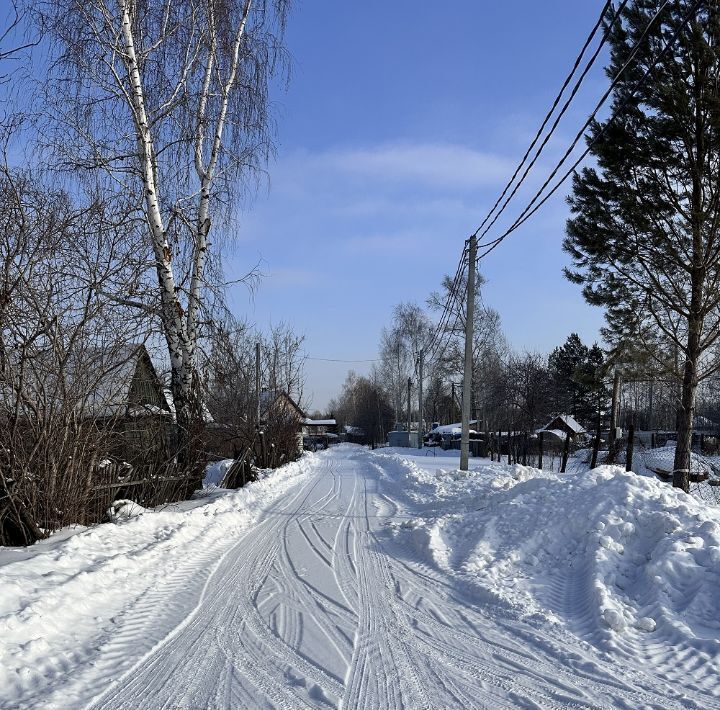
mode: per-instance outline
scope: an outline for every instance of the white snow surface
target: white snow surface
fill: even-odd
[[[373,451],[343,444],[304,458],[239,491],[214,491],[205,498],[72,534],[67,531],[27,550],[0,550],[0,708],[461,708],[720,708],[720,512],[658,481],[609,466],[560,474],[471,458],[471,472],[457,471],[457,451],[435,456],[406,449]]]
[[[203,488],[208,488],[217,487],[221,485],[226,474],[234,462],[234,459],[225,459],[211,463],[206,468],[203,483]]]

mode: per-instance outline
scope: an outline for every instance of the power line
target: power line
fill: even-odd
[[[696,0],[685,15],[670,39],[666,43],[622,102],[596,134],[579,157],[545,196],[538,202],[544,191],[566,162],[600,109],[638,53],[641,43],[670,0],[666,0],[651,20],[634,46],[630,55],[617,74],[561,159],[532,199],[512,225],[500,236],[481,245],[484,250],[478,257],[478,262],[496,248],[503,240],[535,214],[572,174],[612,123],[619,117],[630,102],[635,98],[635,94],[644,84],[659,62],[676,41],[682,28],[701,5],[703,0]]]
[[[457,267],[455,275],[449,289],[447,297],[439,320],[429,338],[425,343],[423,347],[426,353],[428,363],[432,358],[452,312],[453,303],[457,303],[458,289],[464,273],[468,250],[468,244],[466,242]]]
[[[314,361],[332,362],[347,363],[364,363],[377,362],[381,361],[381,358],[367,359],[343,359],[329,358],[313,357],[307,356],[303,359]]]
[[[611,22],[606,28],[598,46],[588,61],[572,89],[570,95],[561,109],[549,131],[518,182],[498,212],[480,235],[480,239],[486,234],[505,210],[537,161],[578,92],[585,78],[594,64],[600,52],[605,44],[614,25],[628,1],[624,0],[615,12]],[[611,0],[608,0],[602,10],[599,17],[587,38],[570,72],[564,81],[553,103],[531,143],[502,192],[474,234],[478,235],[491,217],[513,184],[518,174],[525,164],[530,154],[538,142],[584,57],[586,51],[592,42],[607,13],[611,6]]]
[[[526,152],[497,200],[475,233],[475,237],[491,218],[500,203],[507,194],[531,153],[537,144],[584,58],[586,51],[592,43],[606,15],[612,4],[611,0],[607,0],[596,22],[584,43],[569,73],[565,79],[551,107]],[[483,235],[493,226],[514,196],[541,154],[578,91],[587,74],[597,58],[609,35],[613,23],[629,0],[623,0],[610,25],[606,28],[600,43],[590,58],[574,85],[569,96],[555,120],[550,130],[512,192],[483,233]],[[463,251],[440,318],[424,347],[428,363],[434,358],[441,344],[443,334],[446,330],[455,304],[457,308],[451,331],[453,331],[459,319],[462,308],[462,299],[458,299],[458,289],[463,275],[468,246],[467,240]],[[446,339],[445,345],[440,352],[439,357],[443,357],[450,339]]]
[[[634,62],[643,41],[657,19],[670,2],[666,0],[654,15],[633,47],[629,56],[560,160],[529,203],[506,231],[497,238],[479,245],[484,251],[479,254],[475,264],[467,264],[468,268],[476,268],[477,263],[494,249],[508,236],[538,211],[576,169],[611,123],[618,118],[646,81],[659,62],[675,42],[685,24],[700,7],[703,0],[695,1],[676,30],[607,122],[601,127],[580,156],[546,195],[542,195],[564,165],[629,66]],[[628,0],[623,0],[606,28],[600,43],[588,61],[542,143],[510,194],[488,225],[489,221],[508,192],[537,144],[597,32],[612,3],[607,2],[562,87],[529,147],[501,194],[473,236],[477,236],[487,224],[480,237],[484,236],[505,210],[532,168],[569,107],[586,75],[599,54]],[[467,240],[439,320],[424,347],[428,361],[432,360],[438,352],[451,315],[455,312],[454,328],[461,315],[462,305],[458,290],[464,271],[468,248]],[[449,337],[440,353],[440,358],[444,355],[449,342]],[[453,311],[453,305],[457,305],[457,310]]]

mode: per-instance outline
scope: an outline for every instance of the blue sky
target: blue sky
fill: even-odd
[[[263,328],[286,321],[305,336],[305,353],[311,358],[366,360],[376,357],[381,328],[390,323],[392,307],[403,300],[423,303],[447,273],[454,273],[464,241],[480,223],[526,149],[604,4],[601,0],[504,0],[452,0],[442,5],[421,0],[296,0],[285,36],[292,66],[289,84],[272,88],[277,128],[277,156],[268,167],[268,182],[241,213],[224,266],[229,281],[242,276],[259,261],[265,276],[254,295],[239,285],[229,295],[235,314]],[[575,330],[587,343],[596,340],[603,313],[584,304],[579,289],[563,279],[562,268],[568,261],[560,249],[567,217],[566,188],[480,264],[486,280],[484,302],[499,311],[506,336],[514,348],[548,352]],[[575,134],[607,85],[600,60],[591,72],[535,172],[490,237],[513,220]],[[306,405],[321,409],[338,393],[349,369],[366,373],[369,363],[335,363],[307,360]]]
[[[464,239],[477,227],[523,154],[602,7],[602,2],[507,0],[503,3],[457,0],[442,4],[404,0],[386,1],[307,0],[296,5],[288,24],[287,41],[293,64],[289,88],[274,92],[278,122],[278,155],[269,168],[269,182],[242,219],[239,243],[225,265],[230,276],[242,273],[260,257],[266,277],[252,300],[241,287],[231,296],[235,311],[260,324],[287,321],[306,336],[306,353],[313,357],[360,359],[376,357],[381,327],[389,322],[392,306],[401,301],[423,302],[445,274],[454,271]],[[603,313],[584,304],[579,289],[563,279],[562,268],[568,261],[560,249],[567,210],[564,190],[480,265],[486,279],[485,302],[500,312],[504,330],[513,347],[548,352],[574,331],[590,342],[596,339]],[[548,156],[529,184],[538,185],[546,175],[552,159],[565,149],[607,84],[599,61],[549,147]],[[363,373],[369,365],[308,361],[306,393],[313,407],[323,408],[339,390],[349,368]],[[508,217],[515,217],[528,200],[526,191],[509,208]]]

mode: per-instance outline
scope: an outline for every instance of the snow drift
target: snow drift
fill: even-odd
[[[397,539],[407,538],[433,564],[480,599],[501,605],[533,623],[562,624],[567,630],[609,653],[643,658],[666,671],[669,677],[702,666],[716,674],[720,667],[720,510],[706,505],[664,483],[610,466],[562,475],[516,465],[482,464],[467,473],[439,468],[431,460],[394,454],[387,456],[382,468],[399,481],[414,506],[419,506],[424,515],[391,527]]]
[[[182,610],[166,604],[172,590],[190,606],[201,603],[204,585],[213,568],[266,507],[306,476],[313,460],[312,453],[268,476],[265,480],[231,491],[215,489],[199,499],[168,505],[164,509],[146,510],[131,501],[117,501],[108,514],[117,524],[106,524],[79,531],[64,531],[27,549],[0,548],[0,708],[39,707],[37,699],[44,696],[77,668],[100,662],[103,653],[112,658],[130,656],[129,651],[111,646],[126,622],[124,614],[129,608],[148,625],[145,631],[138,626],[133,655],[149,650],[156,641],[183,621]]]

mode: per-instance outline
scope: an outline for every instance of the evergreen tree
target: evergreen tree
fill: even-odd
[[[603,334],[617,349],[629,344],[642,349],[662,364],[676,347],[679,354],[682,383],[678,409],[674,484],[688,490],[693,414],[698,383],[718,367],[707,355],[720,336],[720,21],[720,5],[717,1],[698,3],[651,0],[635,0],[627,6],[610,36],[611,54],[608,74],[614,78],[629,58],[633,46],[639,42],[640,51],[618,81],[612,98],[617,118],[593,126],[591,150],[598,167],[585,169],[575,177],[569,202],[573,212],[564,246],[573,259],[574,268],[565,272],[570,279],[582,285],[585,298],[591,303],[605,307],[608,324]]]
[[[554,349],[547,360],[553,382],[554,396],[554,405],[558,413],[568,413],[576,417],[580,395],[578,383],[575,378],[575,373],[588,356],[588,349],[576,333],[572,333],[567,339],[563,345]]]
[[[548,359],[548,367],[553,386],[553,405],[557,413],[569,413],[585,426],[589,427],[595,424],[598,411],[602,409],[607,398],[607,389],[603,381],[604,356],[600,347],[596,344],[589,348],[582,341],[576,333],[572,333],[563,345],[554,349]]]

